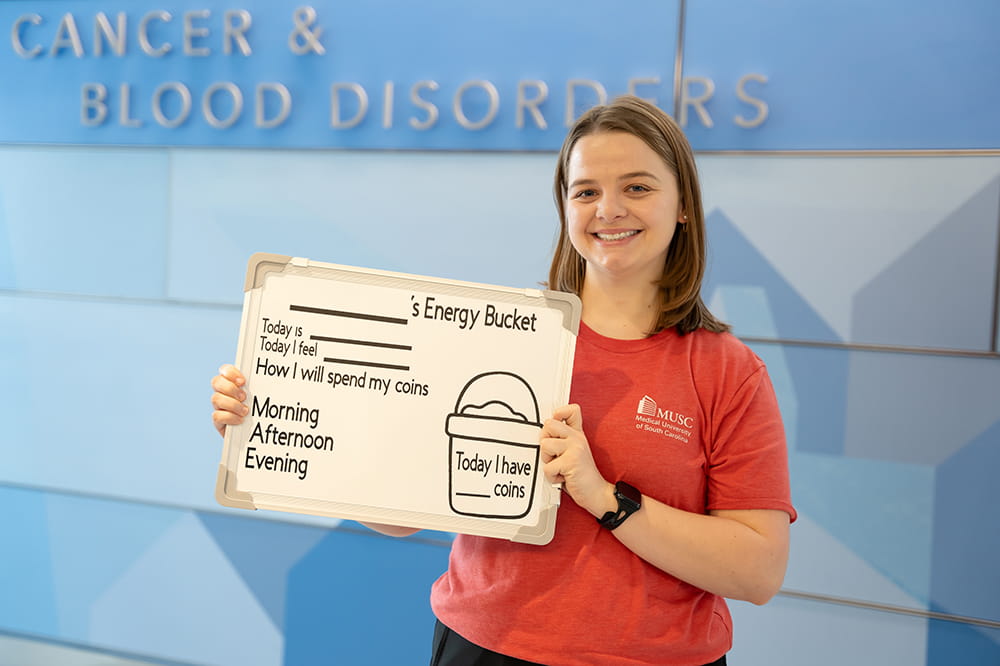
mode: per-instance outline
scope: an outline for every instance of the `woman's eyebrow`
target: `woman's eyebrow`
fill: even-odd
[[[635,171],[620,175],[617,179],[619,181],[627,180],[635,178],[646,178],[659,181],[656,175],[651,172],[645,171]],[[589,185],[596,184],[596,179],[590,178],[582,178],[573,181],[569,184],[568,188],[575,188],[584,185]]]
[[[651,172],[645,171],[635,171],[625,174],[621,175],[617,180],[626,180],[634,178],[647,178],[655,180],[658,180],[657,176]]]

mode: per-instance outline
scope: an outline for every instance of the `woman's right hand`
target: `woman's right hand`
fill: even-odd
[[[220,435],[225,436],[226,425],[240,425],[250,409],[243,403],[246,399],[246,393],[243,387],[246,381],[242,373],[234,365],[226,364],[219,369],[219,374],[213,377],[211,384],[214,391],[211,400],[214,410],[212,414],[213,423]]]

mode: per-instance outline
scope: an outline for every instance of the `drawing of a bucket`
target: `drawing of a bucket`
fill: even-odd
[[[539,462],[539,411],[534,392],[524,379],[510,372],[492,372],[478,375],[466,384],[458,398],[454,413],[447,416],[445,430],[449,438],[449,497],[452,510],[463,515],[492,518],[520,518],[526,516],[531,508]]]

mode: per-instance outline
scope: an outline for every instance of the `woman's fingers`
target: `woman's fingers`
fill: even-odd
[[[563,438],[550,436],[540,438],[540,445],[541,459],[544,465],[565,452],[567,447],[567,441]]]
[[[588,502],[607,485],[596,465],[586,436],[582,429],[582,414],[579,405],[572,404],[558,408],[553,412],[553,416],[544,423],[540,437],[541,458],[546,479],[551,483],[563,483],[563,489],[580,505],[586,507]]]
[[[562,468],[567,462],[558,456],[543,464],[543,472],[547,481],[554,484],[559,483],[564,483],[566,478],[564,473],[569,471]]]
[[[223,364],[219,370],[219,374],[225,377],[238,386],[245,384],[245,378],[241,372],[236,367],[231,364]]]
[[[249,412],[249,408],[244,404],[247,396],[243,387],[246,378],[232,364],[226,364],[219,368],[219,373],[211,379],[211,385],[214,392],[211,398],[211,402],[214,409],[212,416],[214,426],[219,433],[224,436],[226,427],[230,425],[238,425],[243,422],[243,417]]]
[[[246,393],[236,382],[221,374],[212,377],[211,385],[215,392],[221,394],[228,396],[237,400],[241,401],[246,399]]]
[[[212,414],[213,424],[220,435],[225,436],[226,427],[230,425],[238,425],[242,423],[243,417],[226,410],[215,410]]]
[[[218,411],[228,411],[241,418],[249,412],[249,408],[240,400],[232,397],[221,392],[217,392],[212,395],[211,400],[212,406]]]
[[[552,419],[556,421],[560,421],[564,423],[574,430],[582,431],[582,412],[579,404],[569,404],[558,408],[553,411]]]

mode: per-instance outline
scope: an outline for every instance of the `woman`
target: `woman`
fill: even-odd
[[[438,621],[431,664],[668,665],[723,664],[732,642],[731,620],[723,596],[763,604],[779,590],[787,563],[790,522],[796,517],[790,499],[785,442],[778,406],[764,364],[706,309],[699,294],[705,261],[705,227],[693,152],[678,126],[657,107],[634,97],[624,97],[584,113],[566,137],[556,169],[555,197],[562,227],[549,275],[550,288],[578,293],[583,305],[570,400],[544,423],[539,439],[546,478],[562,486],[571,501],[561,502],[554,540],[542,547],[466,535],[455,537],[448,569],[432,587],[431,604]],[[242,419],[241,375],[229,365],[213,381],[216,426],[221,429]],[[401,537],[413,529],[371,525],[373,529]]]

